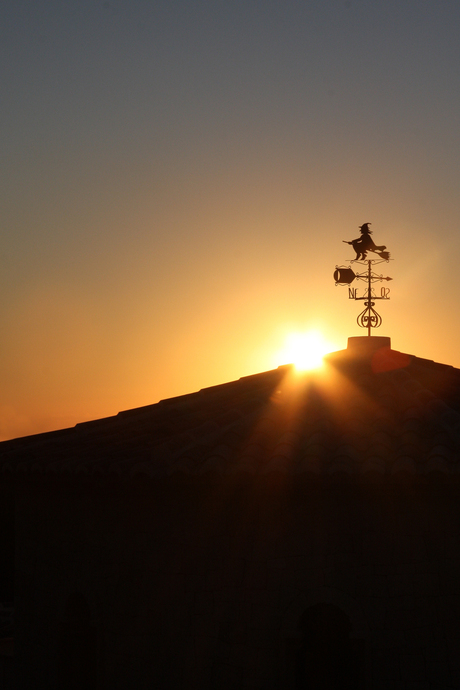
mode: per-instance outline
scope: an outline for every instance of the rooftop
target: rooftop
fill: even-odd
[[[0,471],[17,475],[77,475],[91,477],[152,477],[222,478],[226,476],[274,476],[280,473],[299,477],[368,479],[414,475],[425,481],[434,476],[460,475],[460,369],[392,350],[389,338],[367,337],[349,338],[347,349],[327,355],[323,369],[299,375],[290,365],[139,408],[121,412],[115,416],[79,424],[72,428],[21,438],[0,443]]]

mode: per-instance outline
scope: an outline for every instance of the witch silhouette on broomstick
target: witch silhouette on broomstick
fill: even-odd
[[[346,243],[352,245],[356,253],[356,260],[366,260],[367,252],[371,251],[377,254],[381,258],[385,260],[389,260],[390,254],[386,249],[386,245],[376,246],[371,236],[372,232],[369,228],[370,223],[366,223],[360,226],[361,237],[351,241],[343,241]]]

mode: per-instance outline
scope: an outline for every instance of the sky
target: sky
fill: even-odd
[[[283,365],[283,346],[290,334],[317,331],[336,349],[345,349],[348,337],[367,334],[355,323],[362,304],[348,299],[348,288],[334,285],[333,270],[355,256],[343,241],[359,237],[358,226],[371,221],[375,243],[387,245],[392,260],[381,271],[392,277],[390,301],[378,305],[384,322],[375,334],[389,336],[394,349],[460,367],[460,226],[460,4],[455,0],[4,0],[0,7],[1,130],[0,375],[0,440],[69,426]]]

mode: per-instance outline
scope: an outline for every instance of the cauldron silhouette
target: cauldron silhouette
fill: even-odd
[[[354,272],[351,268],[347,267],[337,267],[334,273],[334,279],[337,284],[350,284],[354,280],[356,276]]]

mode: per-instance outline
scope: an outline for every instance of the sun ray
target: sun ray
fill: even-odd
[[[326,341],[322,334],[312,329],[311,331],[302,333],[292,333],[287,336],[284,349],[279,352],[277,356],[279,363],[292,363],[298,371],[302,371],[314,369],[321,367],[323,363],[323,358],[327,353],[339,349],[332,344]]]

